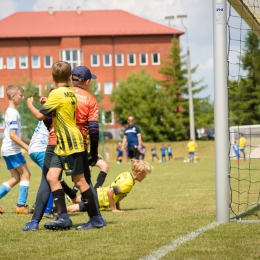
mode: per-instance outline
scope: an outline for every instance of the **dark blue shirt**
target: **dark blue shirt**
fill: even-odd
[[[138,146],[138,139],[137,135],[140,134],[141,134],[141,132],[139,128],[139,127],[134,124],[131,126],[127,126],[125,129],[124,135],[126,136],[128,144],[128,147],[134,146]]]

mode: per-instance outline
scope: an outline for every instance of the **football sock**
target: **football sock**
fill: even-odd
[[[81,193],[82,197],[81,198],[82,202],[84,202],[86,208],[86,212],[87,211],[90,218],[94,216],[98,216],[98,212],[96,208],[94,197],[92,192],[90,188],[89,189]]]
[[[47,205],[45,209],[44,213],[50,213],[51,209],[52,211],[53,203],[53,197],[51,192],[48,200]]]
[[[11,186],[6,182],[4,182],[0,187],[0,199],[6,195],[11,189]]]
[[[28,191],[30,183],[29,181],[20,181],[19,192],[18,201],[17,206],[24,206],[26,203],[28,195]]]
[[[54,203],[56,207],[57,213],[59,215],[63,213],[67,213],[65,198],[64,190],[63,189],[59,189],[52,192],[52,194]]]
[[[96,189],[100,187],[102,187],[103,184],[107,175],[104,171],[100,171],[99,175],[98,176],[95,184],[94,187]]]
[[[76,196],[76,191],[68,186],[66,182],[62,179],[60,182],[65,193],[72,199],[74,199]]]

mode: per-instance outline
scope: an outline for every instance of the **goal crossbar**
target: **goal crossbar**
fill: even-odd
[[[260,37],[260,7],[258,6],[254,6],[252,1],[250,0],[228,0],[228,1],[230,4],[243,19],[252,30]]]

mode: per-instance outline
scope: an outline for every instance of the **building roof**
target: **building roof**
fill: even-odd
[[[94,10],[82,11],[78,10],[72,11],[50,11],[17,12],[1,20],[0,21],[0,38],[34,37],[81,36],[132,35],[166,35],[183,34],[184,32],[171,27],[162,25],[137,16],[121,10]]]

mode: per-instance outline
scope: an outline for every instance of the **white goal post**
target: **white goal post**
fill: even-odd
[[[231,144],[232,144],[240,131],[242,134],[245,129],[250,129],[250,141],[251,137],[252,131],[259,131],[259,126],[239,126],[229,128],[229,115],[228,92],[228,67],[227,24],[227,3],[229,3],[238,14],[239,17],[244,20],[251,29],[260,37],[260,0],[227,0],[213,0],[213,21],[214,65],[214,117],[215,139],[215,169],[216,191],[216,221],[220,223],[225,223],[230,222],[230,178],[230,154]],[[259,154],[260,150],[260,142],[257,141],[255,145],[250,145],[249,158],[260,158]],[[253,150],[257,152],[253,156]],[[259,205],[257,201],[254,205]]]

